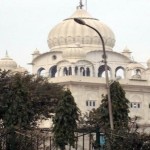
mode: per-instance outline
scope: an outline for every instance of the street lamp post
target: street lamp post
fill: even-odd
[[[106,53],[104,40],[101,34],[98,30],[91,26],[87,24],[86,23],[85,21],[79,18],[74,18],[74,21],[81,25],[84,25],[92,29],[98,34],[100,38],[102,43],[103,55],[102,57],[103,59],[105,70],[105,74],[106,84],[108,99],[108,104],[109,114],[110,126],[113,131],[114,128],[113,120],[112,109],[112,105],[110,91],[109,80],[108,73],[107,58]]]

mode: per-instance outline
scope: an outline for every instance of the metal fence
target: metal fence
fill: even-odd
[[[4,130],[0,130],[0,150],[59,150],[59,149],[55,147],[53,140],[53,136],[51,132],[52,131],[38,130],[37,129],[33,131],[22,131],[16,130],[13,132],[7,132]],[[76,135],[76,139],[75,146],[74,148],[68,145],[66,145],[66,150],[92,150],[93,148],[92,144],[95,139],[95,134],[93,133],[85,133],[77,132]]]

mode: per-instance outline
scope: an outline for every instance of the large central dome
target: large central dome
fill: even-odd
[[[101,50],[102,48],[102,46],[100,38],[96,32],[90,28],[86,27],[87,26],[80,25],[74,21],[74,18],[78,18],[82,19],[88,24],[97,29],[101,34],[104,40],[105,44],[106,50],[112,50],[115,44],[115,38],[114,34],[110,28],[106,25],[98,20],[99,19],[92,18],[90,14],[85,10],[78,8],[75,12],[71,17],[64,20],[53,28],[50,32],[48,36],[48,45],[51,50],[59,50],[63,48],[70,47],[71,47],[76,44],[80,44],[82,47],[86,49],[87,48],[93,50]]]

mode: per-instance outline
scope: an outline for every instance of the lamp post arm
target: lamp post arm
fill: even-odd
[[[104,40],[102,36],[98,30],[91,26],[87,24],[83,24],[86,26],[94,30],[99,36],[101,40],[102,44],[103,52],[103,56],[105,62],[107,57],[106,55],[105,46]]]

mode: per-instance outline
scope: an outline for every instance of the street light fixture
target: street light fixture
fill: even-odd
[[[107,58],[106,53],[104,40],[101,34],[98,30],[91,26],[87,24],[86,23],[85,21],[79,18],[74,18],[74,21],[79,24],[82,25],[84,25],[92,29],[98,34],[100,38],[102,43],[103,54],[102,58],[105,60],[103,60],[105,69],[105,74],[106,84],[108,99],[108,104],[109,114],[110,126],[113,131],[114,127],[113,120],[112,109],[112,105],[110,91],[109,80],[108,73]]]

